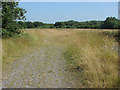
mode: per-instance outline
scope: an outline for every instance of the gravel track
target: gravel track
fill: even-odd
[[[74,76],[73,78],[71,71],[70,73],[67,67],[67,63],[65,59],[63,58],[63,54],[65,50],[65,47],[57,45],[51,45],[51,43],[47,40],[45,40],[50,38],[48,36],[46,39],[45,37],[44,43],[48,44],[40,47],[35,50],[31,53],[26,56],[23,56],[23,58],[19,60],[14,61],[14,63],[10,66],[8,70],[4,71],[3,74],[2,87],[5,88],[75,88],[76,86],[76,80]]]

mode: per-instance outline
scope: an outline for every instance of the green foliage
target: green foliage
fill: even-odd
[[[25,22],[19,21],[18,23],[20,28],[24,29],[28,27],[27,26]]]
[[[35,22],[33,23],[34,27],[42,26],[44,24],[41,22]]]
[[[101,28],[110,29],[116,29],[120,28],[120,20],[119,20],[114,17],[109,17],[104,21],[98,21],[92,20],[94,21],[79,22],[71,20],[70,21],[62,22],[57,22],[53,25],[57,28],[81,28],[96,29],[103,29]]]
[[[26,22],[27,28],[34,28],[34,24],[33,26],[32,22],[28,22],[30,21]]]
[[[1,12],[2,10],[2,35],[5,36],[11,37],[21,33],[20,29],[31,28],[42,28],[40,29],[47,28],[78,28],[95,29],[120,29],[120,20],[119,20],[114,17],[109,17],[105,19],[107,20],[103,21],[94,21],[96,20],[90,21],[80,22],[71,20],[62,22],[57,22],[54,24],[47,24],[42,22],[34,21],[36,22],[31,22],[29,21],[25,22],[23,21],[27,19],[25,18],[24,14],[26,13],[25,9],[18,7],[18,2],[2,2],[2,6],[0,10]]]
[[[57,22],[53,25],[57,28],[86,28],[97,29],[101,28],[101,26],[103,22],[104,21],[91,21],[81,22],[70,20],[71,21],[61,22]]]
[[[5,36],[11,36],[9,37],[16,35],[16,34],[20,34],[20,30],[17,30],[21,27],[18,26],[19,24],[18,25],[17,20],[25,20],[25,18],[24,14],[26,13],[25,9],[19,8],[18,6],[18,2],[2,2],[2,9],[1,7],[2,11],[2,29],[3,27],[2,35]]]
[[[57,22],[54,24],[48,24],[40,22],[35,22],[37,21],[33,22],[27,21],[29,22],[23,22],[19,21],[18,23],[19,23],[21,27],[26,28],[42,28],[40,29],[45,28],[79,28],[94,29],[116,29],[120,28],[120,20],[119,20],[114,17],[109,17],[104,21],[94,21],[96,20],[81,22],[71,20],[62,22]]]
[[[42,28],[40,29],[45,28],[55,28],[54,24],[47,24],[40,22],[34,21],[36,22],[29,22],[31,21],[26,22],[18,21],[19,26],[23,28],[23,29],[28,28]]]
[[[103,28],[110,29],[117,29],[119,26],[119,21],[114,17],[109,17],[104,21]]]

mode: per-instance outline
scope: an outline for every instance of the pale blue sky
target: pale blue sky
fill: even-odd
[[[54,23],[58,21],[65,21],[69,20],[82,21],[99,20],[105,20],[107,16],[108,17],[111,17],[109,16],[116,17],[117,19],[118,15],[118,3],[116,2],[20,2],[19,5],[21,7],[25,9],[26,9],[27,13],[26,14],[27,21],[38,21],[46,23]]]

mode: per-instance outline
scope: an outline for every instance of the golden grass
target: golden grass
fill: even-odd
[[[30,31],[25,31],[22,37],[15,38],[3,39],[2,40],[2,47],[3,45],[2,54],[3,54],[2,57],[2,65],[3,63],[2,68],[3,70],[9,68],[9,65],[12,64],[13,61],[20,58],[25,55],[31,52],[33,51],[31,50],[33,50],[41,45],[43,35],[42,37],[42,35],[40,31],[38,30],[39,31],[35,30],[34,31],[32,30],[28,30]]]
[[[106,88],[118,87],[119,83],[118,70],[119,66],[118,65],[118,57],[117,50],[116,52],[113,48],[113,46],[117,45],[117,43],[114,39],[114,38],[107,37],[103,35],[101,34],[103,33],[92,31],[80,31],[75,34],[72,35],[72,39],[71,37],[70,39],[72,43],[73,44],[70,44],[66,50],[65,54],[64,54],[66,59],[67,59],[71,66],[70,65],[70,69],[71,67],[75,68],[79,67],[79,69],[83,69],[83,77],[79,77],[82,78],[84,78],[84,81],[82,82],[86,82],[87,87],[92,87],[90,88],[96,87],[94,88],[99,88],[108,87]]]
[[[28,53],[32,52],[34,49],[43,45],[63,46],[67,48],[66,49],[64,55],[65,59],[69,62],[68,63],[69,68],[76,68],[76,71],[78,68],[78,72],[74,71],[76,73],[82,73],[82,78],[80,74],[78,78],[82,79],[82,82],[80,81],[79,83],[84,83],[83,86],[83,87],[90,88],[88,87],[102,88],[104,87],[109,88],[114,87],[118,87],[119,82],[118,71],[119,68],[118,63],[118,54],[115,50],[114,52],[113,46],[117,45],[117,43],[114,38],[111,38],[103,35],[102,32],[106,30],[101,30],[98,32],[99,30],[85,30],[77,29],[79,30],[71,29],[46,29],[40,29],[42,30],[36,29],[27,29],[29,30],[25,30],[25,32],[23,36],[18,38],[3,39],[3,57],[2,61],[3,65],[3,70],[9,67],[7,66],[14,61],[16,59],[22,58],[20,57]],[[51,43],[45,44],[44,44],[44,40],[47,40]],[[82,71],[79,71],[79,69],[82,69]]]

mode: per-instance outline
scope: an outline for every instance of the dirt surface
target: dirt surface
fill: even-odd
[[[28,54],[27,56],[23,56],[20,60],[16,60],[9,68],[8,70],[4,71],[3,72],[3,78],[2,87],[5,88],[70,88],[81,87],[81,85],[78,85],[76,81],[77,81],[76,77],[73,76],[71,72],[69,72],[68,68],[66,63],[67,63],[63,56],[64,50],[65,52],[65,47],[63,46],[57,45],[53,45],[52,39],[51,35],[46,34],[45,39],[44,37],[43,43],[47,45],[41,46],[33,51],[33,52]]]

